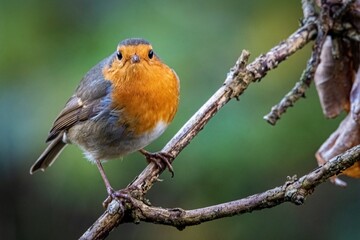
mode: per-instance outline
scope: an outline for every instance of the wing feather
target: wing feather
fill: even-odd
[[[67,130],[79,122],[88,120],[96,116],[105,110],[109,111],[111,101],[109,101],[111,90],[111,82],[104,79],[102,72],[103,66],[110,60],[105,59],[94,67],[85,75],[75,93],[67,102],[64,108],[60,113],[54,122],[46,142],[52,141],[54,139],[62,132]]]

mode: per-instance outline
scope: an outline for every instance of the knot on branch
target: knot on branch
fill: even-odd
[[[116,199],[112,201],[111,201],[108,206],[107,208],[107,212],[111,215],[119,214],[121,218],[124,216],[125,210],[124,206],[122,202]]]
[[[285,187],[285,200],[295,204],[296,205],[302,205],[305,201],[307,196],[313,193],[314,189],[315,188],[307,187],[304,183],[302,178],[298,180],[293,178],[295,180],[289,181],[284,185]]]
[[[245,77],[247,76],[246,71],[245,73],[247,63],[250,56],[250,52],[246,50],[243,50],[240,56],[236,62],[235,66],[231,68],[229,74],[228,72],[227,77],[224,82],[224,85],[229,88],[229,95],[230,93],[229,99],[234,98],[238,99],[239,101],[239,95],[246,89],[247,85],[249,85],[248,79]]]
[[[296,205],[301,205],[305,202],[305,198],[307,194],[303,189],[290,188],[286,190],[285,195],[286,200],[295,204]]]

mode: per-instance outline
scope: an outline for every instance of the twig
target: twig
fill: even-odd
[[[294,87],[284,97],[277,105],[273,106],[268,114],[264,116],[265,120],[272,125],[275,125],[280,118],[282,114],[284,114],[288,108],[293,106],[300,98],[305,97],[305,93],[314,77],[315,72],[320,62],[320,54],[327,35],[330,28],[334,29],[338,32],[343,32],[343,35],[359,42],[360,35],[352,25],[348,23],[340,23],[335,21],[345,14],[354,0],[346,0],[340,8],[333,14],[332,19],[329,13],[330,9],[326,3],[322,3],[322,10],[318,21],[316,21],[317,27],[317,35],[311,56],[307,63],[307,65],[300,78],[300,81],[296,83]],[[312,0],[302,0],[302,6],[305,19],[305,22],[314,21],[315,10],[314,1]]]
[[[250,64],[245,67],[245,64],[249,55],[245,50],[235,65],[230,71],[223,85],[191,118],[168,143],[162,150],[162,152],[169,153],[175,158],[203,128],[208,121],[232,98],[238,98],[247,88],[250,83],[258,80],[264,77],[268,71],[276,68],[279,64],[308,43],[316,34],[316,26],[312,23],[308,23],[300,28],[287,39],[270,50],[267,54],[259,56]],[[124,215],[107,210],[84,234],[80,239],[104,239],[109,233],[114,228],[121,222],[125,221],[129,216],[126,211]],[[127,188],[130,192],[131,196],[138,199],[142,199],[144,195],[151,187],[158,178],[158,176],[162,171],[157,168],[154,164],[150,163],[143,171]],[[119,203],[117,200],[113,200],[109,206],[121,209],[122,202]]]
[[[287,93],[283,99],[276,105],[272,107],[270,113],[269,113],[263,117],[266,121],[272,125],[275,125],[280,118],[283,113],[285,113],[288,108],[293,106],[297,100],[301,98],[305,98],[305,92],[309,87],[311,82],[314,77],[315,72],[320,62],[320,58],[321,50],[325,40],[326,36],[325,34],[318,34],[317,38],[314,45],[314,49],[309,60],[308,60],[306,68],[303,72],[300,78],[300,81],[296,83],[289,93]]]
[[[302,0],[301,3],[302,1],[302,6],[304,19],[306,19],[306,20],[315,15],[315,4],[314,0]]]
[[[266,121],[272,125],[275,125],[278,120],[280,119],[281,115],[285,113],[288,108],[293,106],[300,98],[305,97],[305,92],[309,87],[311,82],[314,77],[315,72],[320,62],[320,57],[321,51],[331,24],[329,18],[329,10],[327,6],[323,4],[323,8],[320,15],[319,20],[315,21],[317,28],[317,34],[312,53],[310,59],[308,60],[306,68],[303,72],[300,78],[300,81],[296,83],[289,93],[287,93],[283,99],[276,105],[272,107],[270,113],[269,113],[263,117]],[[305,18],[306,16],[305,22],[313,22],[313,17],[315,13],[314,2],[310,0],[302,0],[302,5]]]

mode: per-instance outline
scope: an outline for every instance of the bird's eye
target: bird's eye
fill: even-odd
[[[119,50],[117,53],[117,57],[119,61],[120,60],[122,59],[122,54]]]
[[[154,54],[153,50],[150,50],[148,54],[148,56],[151,60],[152,59]]]

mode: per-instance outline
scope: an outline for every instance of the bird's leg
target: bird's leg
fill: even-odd
[[[101,160],[96,159],[96,163],[102,178],[106,187],[107,192],[109,196],[113,195],[114,191],[110,184],[110,183],[106,175],[102,165],[100,161]]]
[[[116,198],[119,198],[130,199],[130,197],[127,190],[126,189],[122,190],[116,191],[112,188],[101,163],[100,160],[96,159],[96,163],[98,168],[107,190],[108,196],[103,203],[103,206],[106,208],[111,201]]]
[[[159,169],[163,169],[162,162],[167,167],[173,178],[174,174],[174,171],[172,166],[169,160],[175,158],[171,154],[163,152],[158,152],[152,153],[147,151],[143,149],[140,149],[139,152],[144,155],[149,163],[152,162],[153,162],[157,165]]]

